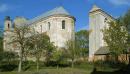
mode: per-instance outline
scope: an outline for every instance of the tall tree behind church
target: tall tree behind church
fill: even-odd
[[[88,54],[89,49],[88,51],[89,47],[89,32],[86,30],[81,30],[77,32],[76,33],[76,37],[75,35],[76,39],[75,37],[76,41],[75,39],[76,47],[77,45],[80,51],[79,55],[83,58],[84,58],[89,55]]]

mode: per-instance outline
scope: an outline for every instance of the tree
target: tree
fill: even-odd
[[[0,52],[4,51],[3,50],[3,37],[0,37]]]
[[[86,30],[82,30],[78,32],[76,32],[76,34],[75,41],[77,42],[75,42],[77,47],[75,48],[79,48],[81,57],[84,57],[84,59],[86,55],[87,57],[89,50],[88,51],[89,47],[89,32]]]
[[[75,59],[77,56],[78,51],[75,47],[75,41],[73,40],[69,40],[68,42],[67,40],[66,46],[68,55],[71,60],[71,67],[73,68],[74,67],[74,63]]]
[[[110,52],[114,55],[116,60],[118,60],[118,58],[117,57],[125,51],[126,51],[127,47],[126,49],[127,45],[128,33],[125,27],[121,25],[118,21],[110,21],[112,22],[107,22],[109,23],[109,27],[104,29],[103,28],[103,33],[104,37],[103,38],[105,42],[106,42],[108,47],[109,47]]]
[[[12,43],[11,41],[12,44],[16,43],[19,49],[19,61],[18,72],[21,72],[22,68],[23,55],[26,48],[26,42],[28,41],[27,38],[29,36],[30,30],[28,26],[24,25],[24,26],[15,27],[14,34],[12,37]]]
[[[12,52],[1,52],[2,59],[1,60],[5,61],[9,64],[11,64],[11,60],[12,61],[17,57],[16,53]]]
[[[62,59],[63,61],[62,52],[61,50],[56,50],[54,51],[53,52],[53,56],[52,57],[53,61],[55,61],[57,65],[57,70],[59,68],[59,64]]]
[[[130,20],[129,22],[130,18],[130,8],[125,14],[125,15],[119,18],[122,23],[122,26],[123,24],[130,33]]]
[[[27,42],[31,42],[27,44],[30,46],[29,48],[32,54],[32,56],[33,54],[36,59],[37,67],[37,72],[39,69],[39,64],[40,58],[45,56],[46,57],[48,58],[50,53],[53,48],[52,49],[52,44],[50,43],[50,39],[49,38],[45,33],[41,33],[41,34],[37,32],[33,31],[35,32],[31,35],[32,36],[28,38],[31,39]]]

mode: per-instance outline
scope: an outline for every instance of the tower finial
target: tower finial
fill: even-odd
[[[10,16],[6,16],[5,19],[6,20],[10,20]]]

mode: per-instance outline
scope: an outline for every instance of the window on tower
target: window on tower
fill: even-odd
[[[41,29],[41,34],[42,32],[42,25],[40,25]]]
[[[63,20],[62,23],[62,29],[65,29],[65,20]]]
[[[48,29],[50,30],[51,25],[49,21],[48,24]]]
[[[10,26],[8,22],[8,30]]]

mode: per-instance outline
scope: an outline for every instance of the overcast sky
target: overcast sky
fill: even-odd
[[[130,7],[130,0],[0,0],[0,26],[2,29],[4,21],[5,16],[9,16],[13,19],[17,16],[21,16],[25,17],[29,19],[31,19],[37,16],[46,12],[47,11],[57,7],[62,6],[73,16],[76,18],[76,31],[78,31],[82,29],[88,29],[89,24],[88,19],[88,14],[93,5],[95,4],[102,9],[111,15],[116,18],[124,14]]]

